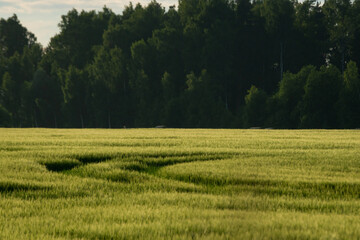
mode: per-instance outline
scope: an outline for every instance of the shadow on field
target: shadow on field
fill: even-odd
[[[84,155],[86,156],[81,156],[77,158],[82,164],[98,163],[110,160],[113,158],[111,156],[107,156],[99,155],[101,156],[95,155]]]
[[[83,166],[87,164],[103,162],[112,159],[110,158],[112,157],[108,156],[86,155],[85,156],[81,156],[76,158],[61,158],[57,159],[45,160],[40,161],[41,164],[45,166],[47,170],[55,172],[62,172],[71,170],[77,167]]]
[[[29,191],[44,190],[48,190],[51,188],[47,186],[42,186],[24,183],[8,182],[0,182],[0,192],[3,193],[8,193],[20,191]]]
[[[74,163],[70,162],[49,162],[47,163],[43,163],[43,164],[47,169],[47,170],[55,172],[60,172],[70,170],[80,165],[82,165],[75,162]]]
[[[140,183],[154,180],[155,178],[194,184],[198,186],[204,186],[224,191],[223,189],[232,189],[232,191],[238,191],[251,193],[258,196],[279,197],[284,196],[297,198],[340,199],[358,199],[360,195],[360,184],[356,183],[338,182],[306,182],[265,179],[248,178],[240,175],[231,177],[224,175],[218,176],[210,174],[200,174],[196,172],[188,172],[179,174],[161,171],[158,171],[165,167],[183,163],[202,162],[227,159],[235,156],[222,153],[208,154],[200,153],[163,155],[164,154],[139,154],[95,155],[67,156],[62,158],[49,160],[40,162],[50,171],[71,175],[79,177],[99,179],[113,182],[130,183]],[[25,185],[23,186],[10,185],[5,187],[0,184],[0,191],[12,191],[12,189],[37,189],[34,187]]]
[[[49,171],[74,175],[82,177],[89,177],[118,182],[140,182],[148,180],[152,176],[159,178],[164,178],[156,173],[162,168],[168,166],[184,163],[219,160],[230,157],[230,155],[222,153],[210,154],[205,154],[201,152],[197,153],[181,154],[176,153],[164,155],[165,154],[119,154],[111,156],[109,155],[92,155],[70,156],[54,159],[44,159],[40,161]]]

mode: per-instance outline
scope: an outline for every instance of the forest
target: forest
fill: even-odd
[[[59,33],[52,37],[47,47],[37,42],[36,36],[23,26],[15,14],[9,18],[0,20],[0,127],[89,128],[153,127],[160,125],[177,128],[248,128],[252,127],[297,129],[302,128],[360,128],[360,79],[358,65],[360,61],[360,0],[326,0],[322,5],[314,0],[297,1],[289,0],[179,0],[178,5],[167,9],[154,0],[146,6],[129,3],[119,15],[105,6],[101,11],[80,11],[73,9],[63,16],[59,24]]]

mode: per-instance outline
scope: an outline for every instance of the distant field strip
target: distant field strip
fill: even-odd
[[[232,130],[188,129],[84,129],[0,129],[0,239],[360,239],[360,130]]]

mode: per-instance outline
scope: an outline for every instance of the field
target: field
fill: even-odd
[[[360,239],[360,131],[316,130],[299,131],[279,130],[228,130],[130,129],[108,130],[0,129],[0,239]]]

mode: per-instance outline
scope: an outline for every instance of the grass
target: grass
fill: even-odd
[[[224,130],[132,129],[107,130],[9,129],[0,129],[0,239],[360,239],[360,131],[341,130]]]

